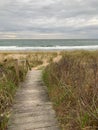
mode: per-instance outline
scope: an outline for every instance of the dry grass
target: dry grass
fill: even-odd
[[[1,53],[0,54],[0,130],[6,130],[7,128],[7,124],[10,114],[10,108],[11,108],[14,97],[16,91],[18,86],[19,86],[19,82],[21,82],[23,81],[28,70],[28,66],[31,70],[34,67],[39,66],[45,63],[47,63],[52,62],[53,58],[57,56],[57,53],[55,52],[30,52],[26,53],[22,52],[18,53],[19,52],[3,52]],[[17,60],[19,61],[17,66]],[[25,65],[24,62],[24,61],[26,61]],[[41,67],[42,68],[44,66],[41,66]]]
[[[24,68],[22,64],[20,64],[16,67],[19,67],[17,69],[19,70],[16,70],[15,66],[16,66],[16,61],[13,59],[7,59],[3,61],[1,61],[0,66],[0,130],[6,130],[7,128],[7,124],[10,114],[10,109],[12,105],[13,100],[16,90],[19,85],[19,82],[23,81],[23,80],[25,76],[27,71],[26,67]],[[17,77],[17,75],[16,71],[19,71],[18,74],[19,72],[19,77]]]
[[[11,59],[22,59],[20,60],[26,59],[29,63],[31,67],[36,67],[45,63],[49,63],[54,60],[52,59],[56,57],[58,52],[39,52],[41,51],[37,52],[19,52],[15,51],[17,52],[1,52],[0,55],[0,61],[4,61],[6,59],[10,60]]]
[[[57,56],[57,53],[55,52],[34,52],[36,53],[31,53],[27,55],[27,58],[29,63],[31,67],[36,67],[41,65],[45,63],[49,63],[54,60],[52,59]]]
[[[57,113],[58,117],[58,119],[61,125],[63,130],[98,130],[98,51],[94,52],[84,51],[76,51],[72,52],[64,52],[62,53],[63,57],[58,63],[53,63],[48,66],[45,70],[43,76],[44,80],[48,87],[49,93],[51,99],[54,103],[54,107]]]

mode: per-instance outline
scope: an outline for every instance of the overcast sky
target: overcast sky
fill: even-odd
[[[0,0],[0,38],[50,38],[63,38],[67,39],[74,38],[98,38],[98,0]]]

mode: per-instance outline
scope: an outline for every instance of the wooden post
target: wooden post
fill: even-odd
[[[25,61],[23,59],[22,63],[23,71],[23,80],[25,76]]]
[[[19,84],[19,80],[20,82],[19,77],[19,71],[18,64],[18,60],[16,58],[14,66],[15,68],[17,79],[18,84]]]
[[[31,67],[28,60],[26,60],[26,62],[28,70],[31,70]]]

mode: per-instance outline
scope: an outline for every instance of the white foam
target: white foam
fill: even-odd
[[[25,47],[11,46],[0,46],[0,51],[21,51],[21,50],[25,51],[28,50],[26,51],[40,50],[82,50],[80,49],[85,50],[98,50],[98,45],[92,45],[88,46],[60,46],[46,47]]]

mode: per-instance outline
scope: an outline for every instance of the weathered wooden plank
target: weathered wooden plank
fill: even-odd
[[[33,70],[29,72],[26,78],[26,79],[22,85],[22,87],[18,90],[15,98],[15,102],[13,106],[13,111],[9,121],[8,130],[60,130],[59,126],[58,128],[58,123],[56,117],[55,112],[52,107],[52,103],[49,100],[48,93],[47,95],[47,90],[43,84],[42,82],[41,75],[41,71],[39,70]]]

